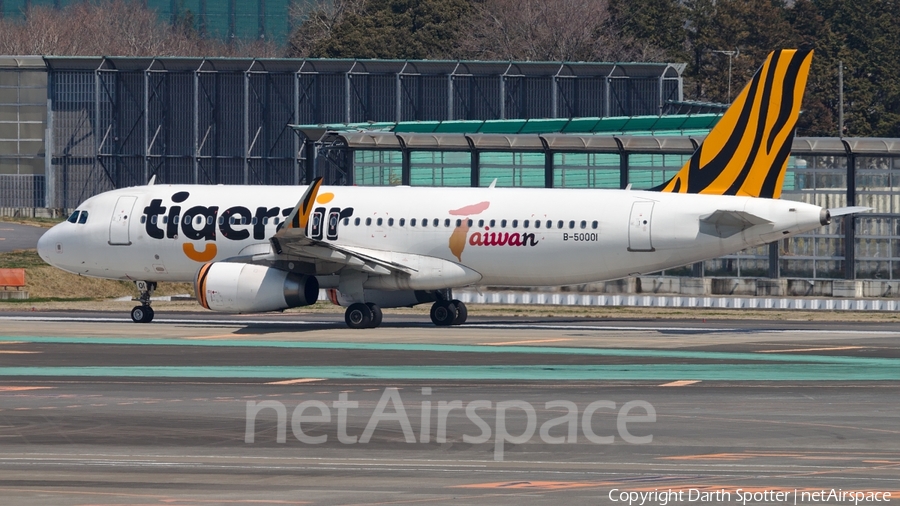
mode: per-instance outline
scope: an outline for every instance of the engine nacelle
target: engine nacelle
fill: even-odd
[[[196,295],[199,302],[205,308],[216,311],[240,313],[263,312],[280,310],[314,304],[318,300],[319,286],[316,278],[260,265],[229,262],[212,262],[202,266],[197,275],[194,285]]]

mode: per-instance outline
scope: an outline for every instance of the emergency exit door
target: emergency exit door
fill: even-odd
[[[630,216],[629,225],[629,251],[654,251],[652,244],[651,234],[652,224],[652,213],[654,202],[648,201],[638,201],[633,204]]]

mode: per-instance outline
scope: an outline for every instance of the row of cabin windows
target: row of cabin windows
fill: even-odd
[[[70,223],[85,224],[88,218],[88,211],[81,211],[75,210],[66,221]]]
[[[554,220],[523,220],[521,224],[523,228],[527,229],[532,227],[536,229],[544,228],[549,229],[554,228]],[[558,219],[555,223],[557,229],[566,228],[566,223],[569,229],[576,229],[576,224],[582,229],[587,229],[588,223],[585,219],[578,222],[571,220],[567,222]],[[436,218],[430,221],[425,218],[418,222],[420,227],[428,227],[430,222],[432,227],[438,227],[442,224],[440,219]],[[499,220],[500,228],[506,228],[508,224],[514,229],[519,228],[520,220],[510,220],[503,219]],[[479,219],[477,223],[478,228],[495,227],[498,221],[493,219],[489,220]],[[444,228],[448,228],[452,225],[458,227],[462,225],[463,219],[443,219]],[[385,220],[381,217],[374,220],[376,226],[383,226]],[[413,218],[409,220],[409,227],[417,227],[417,219]],[[357,217],[352,221],[355,226],[361,226],[361,218]],[[598,228],[598,221],[594,220],[589,224],[593,230]],[[365,226],[372,226],[373,218],[365,218]],[[386,220],[388,226],[394,226],[395,222],[393,217]],[[398,220],[398,225],[402,227],[406,225],[405,217]],[[350,218],[344,218],[344,226],[350,225]],[[472,227],[476,221],[468,219],[468,226]]]
[[[229,225],[256,225],[258,221],[257,217],[248,218],[241,216],[232,216],[228,218]],[[208,216],[198,215],[193,217],[196,225],[203,225],[204,221],[210,225],[213,223],[213,216]],[[150,216],[150,221],[153,225],[159,223],[164,224],[168,223],[168,215],[163,215],[161,219],[156,215]],[[280,217],[270,218],[265,216],[262,220],[263,225],[268,225],[270,222],[275,225],[280,224]],[[187,225],[191,224],[192,218],[189,214],[183,217],[183,223]],[[225,217],[219,216],[217,221],[219,225],[224,225],[225,221]],[[142,216],[140,220],[142,224],[146,223],[147,216]],[[173,222],[178,222],[180,218],[177,214],[173,218]]]

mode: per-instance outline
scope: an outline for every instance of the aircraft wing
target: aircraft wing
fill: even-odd
[[[321,274],[332,274],[346,268],[360,271],[372,275],[388,275],[401,272],[408,274],[415,273],[416,269],[391,259],[391,253],[361,248],[350,248],[312,239],[307,235],[308,225],[317,194],[322,182],[322,178],[317,178],[310,185],[292,212],[270,240],[272,248],[268,255],[255,255],[250,261],[254,263],[261,263],[273,265],[291,261],[301,263],[306,274],[314,275]]]

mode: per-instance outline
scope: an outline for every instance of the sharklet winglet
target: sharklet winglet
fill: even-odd
[[[320,177],[313,180],[290,215],[286,219],[276,235],[290,229],[305,231],[315,202],[318,191],[321,186],[323,178]]]

